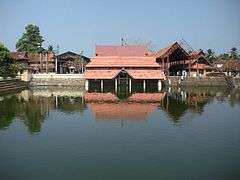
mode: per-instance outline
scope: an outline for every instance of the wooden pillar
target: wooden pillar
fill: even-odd
[[[116,77],[115,82],[115,91],[117,94],[118,86],[118,82]]]
[[[165,59],[163,57],[162,62],[163,70],[165,70]]]
[[[161,80],[158,80],[158,91],[161,91],[162,87],[162,83]]]
[[[58,62],[56,57],[55,62],[55,73],[57,74],[58,73],[57,66]]]
[[[143,90],[145,93],[146,87],[146,80],[143,80]]]
[[[43,64],[42,63],[42,53],[39,53],[40,59],[40,72],[42,73]]]
[[[129,91],[131,94],[131,78],[129,78]]]
[[[167,76],[169,76],[169,70],[170,66],[169,59],[169,55],[167,58]]]
[[[189,60],[189,66],[188,64],[189,68],[188,66],[189,70],[189,78],[191,75],[191,60]]]
[[[46,73],[48,73],[48,51],[45,56],[46,62]]]
[[[85,90],[88,91],[89,89],[89,80],[85,80]]]
[[[103,92],[103,87],[104,83],[103,85],[103,80],[100,81],[101,85],[101,92]]]

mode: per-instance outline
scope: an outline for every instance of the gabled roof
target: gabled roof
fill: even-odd
[[[199,50],[194,51],[190,53],[189,58],[190,59],[196,59],[200,57],[205,55],[206,54],[202,51],[204,50],[199,49]]]
[[[180,46],[178,42],[174,42],[176,43],[170,44],[170,45],[166,47],[161,49],[155,54],[156,58],[164,58],[170,55],[174,49],[180,48],[185,55],[188,56],[190,55]]]
[[[110,56],[100,57],[97,56],[93,58],[92,57],[91,62],[85,67],[161,67],[156,61],[155,57],[142,57],[144,56],[138,57],[128,57]]]
[[[152,53],[148,51],[146,47],[139,45],[127,45],[121,46],[117,45],[113,46],[100,45],[96,45],[96,49],[95,54],[97,56],[131,56],[147,56],[151,54]]]
[[[86,60],[90,61],[91,60],[87,57],[83,55],[78,54],[71,51],[67,51],[67,52],[60,54],[56,56],[58,59],[74,59],[78,57],[81,57],[85,59]]]

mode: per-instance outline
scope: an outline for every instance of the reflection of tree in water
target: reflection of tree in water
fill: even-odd
[[[204,88],[190,88],[183,90],[184,91],[177,89],[173,89],[172,92],[167,95],[164,100],[160,107],[162,109],[166,112],[173,121],[174,123],[178,123],[181,118],[188,112],[201,115],[204,111],[204,107],[208,104],[213,101],[213,100],[216,95],[216,90],[215,90],[211,88],[210,92],[208,89]]]
[[[18,100],[16,96],[5,96],[1,102],[0,100],[0,129],[4,129],[8,127],[12,122],[16,114],[16,110],[18,109]]]
[[[59,97],[57,98],[58,104],[58,109],[64,112],[72,112],[76,111],[81,113],[79,114],[83,114],[84,111],[87,107],[83,97]]]
[[[236,89],[238,90],[232,90],[230,94],[229,100],[229,104],[230,102],[231,107],[235,107],[235,105],[240,105],[240,89]]]
[[[177,99],[175,99],[169,96],[166,96],[163,102],[160,106],[160,108],[164,110],[169,116],[173,121],[175,123],[177,123],[180,118],[184,115],[188,108],[188,106],[183,102]]]
[[[11,124],[13,119],[16,117],[23,120],[24,124],[27,126],[29,133],[31,133],[40,132],[41,128],[41,124],[46,117],[47,113],[49,112],[49,108],[51,108],[52,101],[48,98],[38,98],[34,97],[25,102],[23,99],[18,99],[17,95],[8,95],[10,96],[5,96],[1,102],[0,100],[0,129],[6,128],[7,127]]]

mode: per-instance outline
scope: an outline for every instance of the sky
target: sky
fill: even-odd
[[[82,50],[85,55],[92,56],[95,50],[95,44],[112,45],[119,45],[123,37],[127,42],[133,39],[141,39],[145,41],[152,41],[156,49],[158,49],[178,40],[183,39],[195,49],[214,49],[216,53],[220,53],[228,51],[233,47],[237,47],[240,52],[240,0],[137,0],[46,0],[0,0],[0,41],[12,51],[14,51],[16,42],[20,38],[24,31],[24,27],[29,24],[39,25],[41,34],[45,40],[43,45],[45,48],[50,44],[56,46],[58,43],[60,52],[71,51],[78,53]]]

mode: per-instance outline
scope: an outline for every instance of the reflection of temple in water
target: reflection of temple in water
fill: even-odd
[[[165,94],[164,92],[154,93],[134,93],[124,100],[120,100],[115,94],[109,92],[107,93],[98,93],[92,92],[94,93],[86,93],[84,97],[86,102],[87,102],[88,107],[92,110],[95,115],[96,120],[123,120],[130,121],[135,120],[137,121],[142,120],[146,120],[149,115],[156,109],[158,105],[164,98]]]
[[[206,105],[214,101],[228,102],[231,106],[240,105],[240,94],[239,90],[229,91],[225,89],[213,88],[199,88],[177,89],[172,89],[167,92],[131,92],[122,90],[117,94],[109,92],[102,93],[94,92],[86,92],[79,89],[71,89],[47,87],[37,88],[38,89],[25,90],[12,95],[0,95],[0,130],[5,129],[10,126],[14,119],[18,119],[22,121],[27,128],[29,133],[41,132],[42,123],[50,116],[52,112],[76,113],[80,116],[84,116],[83,112],[88,108],[94,113],[96,121],[97,120],[131,121],[143,121],[148,119],[151,113],[159,109],[168,115],[168,119],[176,123],[184,122],[187,118],[192,119],[192,115],[200,116],[204,111]]]

